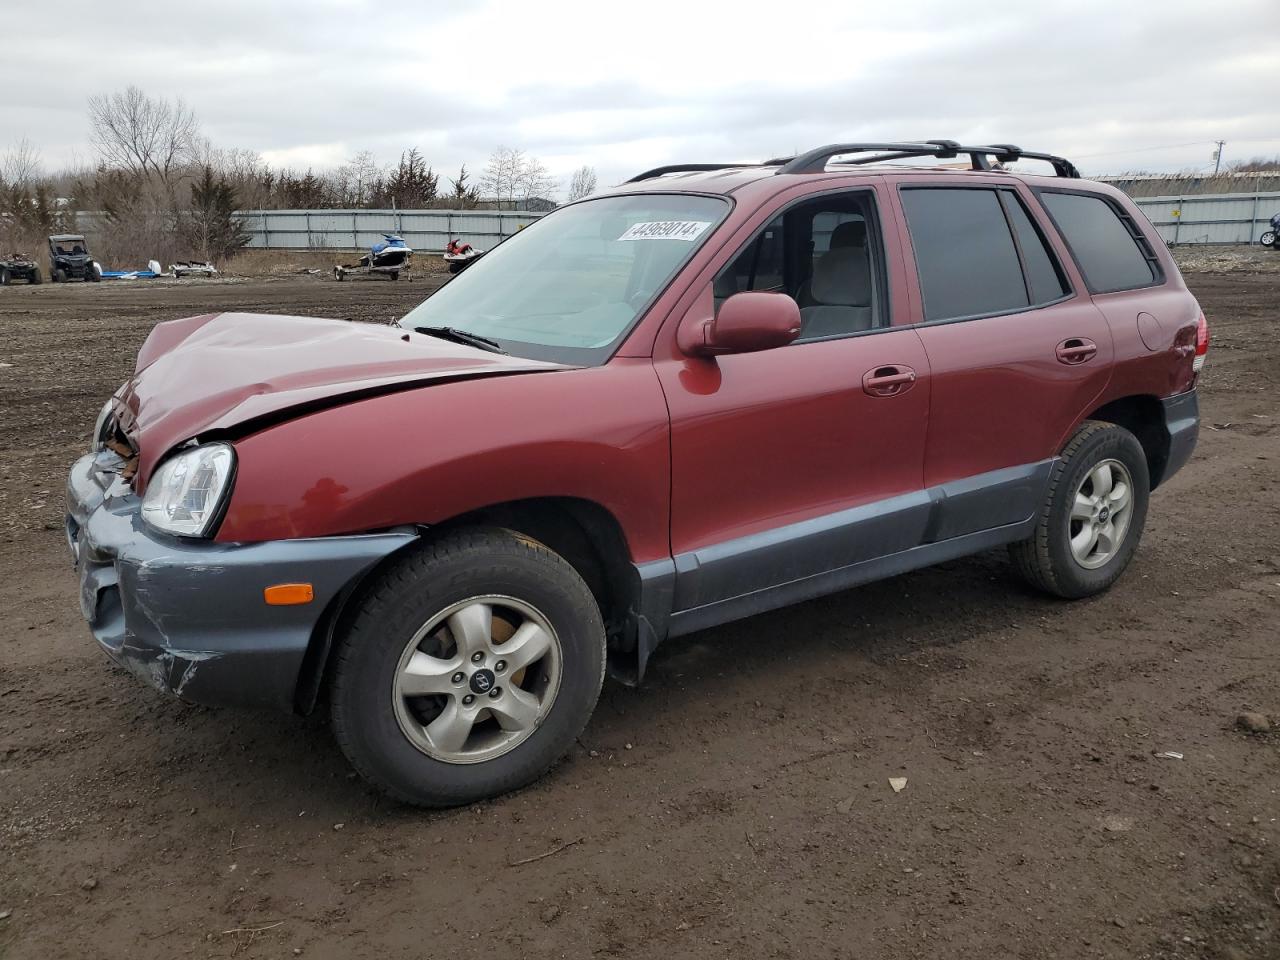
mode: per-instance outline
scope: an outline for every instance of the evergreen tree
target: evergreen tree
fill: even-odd
[[[211,167],[205,166],[199,180],[192,184],[190,210],[187,220],[187,235],[189,241],[205,260],[222,261],[245,245],[251,237],[244,230],[243,223],[233,215],[237,207],[236,190],[223,176],[215,176]]]

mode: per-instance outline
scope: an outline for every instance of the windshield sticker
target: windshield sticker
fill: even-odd
[[[672,220],[668,221],[640,222],[632,225],[617,239],[621,241],[656,239],[674,239],[692,242],[712,224],[704,221],[688,221]]]

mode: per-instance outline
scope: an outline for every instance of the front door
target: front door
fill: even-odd
[[[901,263],[887,258],[873,191],[838,192],[792,204],[739,249],[693,305],[690,312],[709,317],[724,298],[745,289],[775,290],[795,297],[801,307],[802,333],[794,344],[767,351],[702,359],[677,356],[654,361],[671,415],[672,476],[671,536],[676,565],[674,611],[713,610],[716,605],[808,579],[916,545],[927,521],[928,501],[922,487],[930,386],[929,363],[916,331],[894,323],[888,293]]]

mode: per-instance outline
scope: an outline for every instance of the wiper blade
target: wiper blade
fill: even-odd
[[[473,333],[449,326],[414,327],[415,332],[462,344],[473,346],[493,352],[502,354],[506,353],[496,341]]]

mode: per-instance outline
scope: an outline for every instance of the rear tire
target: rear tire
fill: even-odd
[[[1048,496],[1040,509],[1032,537],[1009,546],[1010,557],[1018,574],[1033,587],[1063,598],[1076,599],[1098,594],[1111,586],[1125,570],[1139,544],[1148,507],[1149,475],[1145,453],[1134,435],[1122,427],[1098,421],[1087,421],[1070,439],[1051,472]]]
[[[432,807],[466,804],[519,788],[547,772],[571,747],[591,716],[602,686],[605,661],[605,634],[600,612],[590,590],[574,568],[548,548],[505,530],[483,528],[459,532],[401,555],[386,568],[358,603],[353,619],[334,650],[330,697],[335,738],[356,770],[372,784],[404,803]]]

